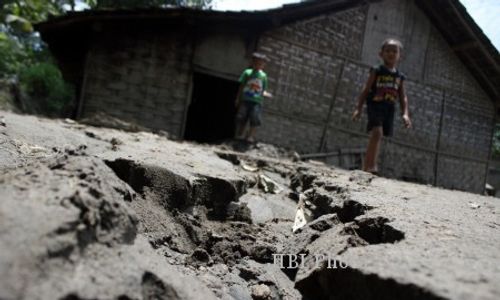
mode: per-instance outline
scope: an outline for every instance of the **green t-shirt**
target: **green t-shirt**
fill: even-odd
[[[264,92],[267,88],[268,81],[266,73],[261,70],[256,71],[251,68],[245,70],[242,74],[239,79],[240,83],[244,85],[242,99],[243,97],[243,101],[250,101],[258,103],[261,103],[264,97],[263,96]]]

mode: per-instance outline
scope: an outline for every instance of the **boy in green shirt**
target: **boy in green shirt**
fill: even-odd
[[[268,79],[266,74],[263,70],[268,59],[265,55],[258,53],[254,53],[252,56],[252,67],[245,70],[240,77],[239,82],[241,83],[236,100],[237,113],[236,122],[237,124],[236,129],[237,139],[245,139],[249,142],[254,142],[255,138],[256,130],[261,124],[262,103],[264,96],[268,97],[272,96],[266,92],[268,85]],[[245,135],[246,123],[249,122],[250,128]]]

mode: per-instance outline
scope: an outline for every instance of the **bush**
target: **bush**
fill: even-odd
[[[4,33],[0,31],[0,77],[8,77],[17,74],[23,66],[23,62],[26,62],[29,58],[22,44],[11,38]]]
[[[20,77],[20,81],[23,88],[28,94],[28,95],[37,100],[41,103],[40,109],[49,114],[54,115],[60,115],[64,107],[72,101],[74,96],[73,90],[64,80],[60,71],[54,64],[48,63],[39,63],[28,67],[21,72]]]

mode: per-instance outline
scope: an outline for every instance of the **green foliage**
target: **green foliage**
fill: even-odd
[[[63,13],[62,5],[62,1],[36,0],[3,0],[0,9],[0,17],[4,23],[8,25],[13,29],[19,32],[25,33],[33,31],[33,23],[46,20],[51,15],[57,15]]]
[[[33,23],[44,21],[51,15],[58,15],[64,12],[63,5],[74,1],[60,0],[3,0],[0,5],[0,77],[18,77],[22,90],[28,94],[30,99],[24,99],[32,104],[29,110],[35,112],[41,112],[55,116],[59,116],[64,106],[74,98],[72,89],[65,83],[59,70],[52,62],[47,50],[37,33],[33,32]]]
[[[7,34],[0,32],[0,77],[8,77],[17,74],[22,68],[24,64],[30,60],[29,53],[25,49],[23,45],[10,37]]]
[[[61,73],[55,65],[51,63],[37,63],[23,70],[20,75],[20,79],[24,88],[30,96],[41,101],[47,113],[57,113],[62,111],[63,107],[71,101],[73,97],[73,89],[64,81]]]
[[[103,8],[150,8],[155,7],[178,6],[184,6],[204,8],[210,8],[212,4],[212,0],[87,0],[86,3],[92,8],[100,9]]]
[[[173,5],[206,8],[211,6],[212,0],[1,0],[0,5],[0,77],[19,77],[22,88],[33,98],[37,100],[40,108],[53,115],[60,111],[73,97],[73,92],[64,81],[60,72],[52,61],[45,46],[37,33],[33,32],[33,24],[47,20],[51,16],[64,14],[66,10],[74,10],[78,2],[86,4],[92,9],[145,8],[157,7],[159,8]]]

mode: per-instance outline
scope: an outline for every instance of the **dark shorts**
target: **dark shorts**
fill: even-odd
[[[243,101],[240,105],[236,118],[238,122],[245,124],[248,120],[249,122],[251,127],[257,127],[261,125],[261,116],[262,108],[261,104],[249,101]]]
[[[369,132],[375,127],[382,127],[383,131],[383,135],[389,137],[393,135],[393,128],[395,109],[395,105],[391,103],[372,103],[367,103],[367,114],[368,118],[367,131]]]

